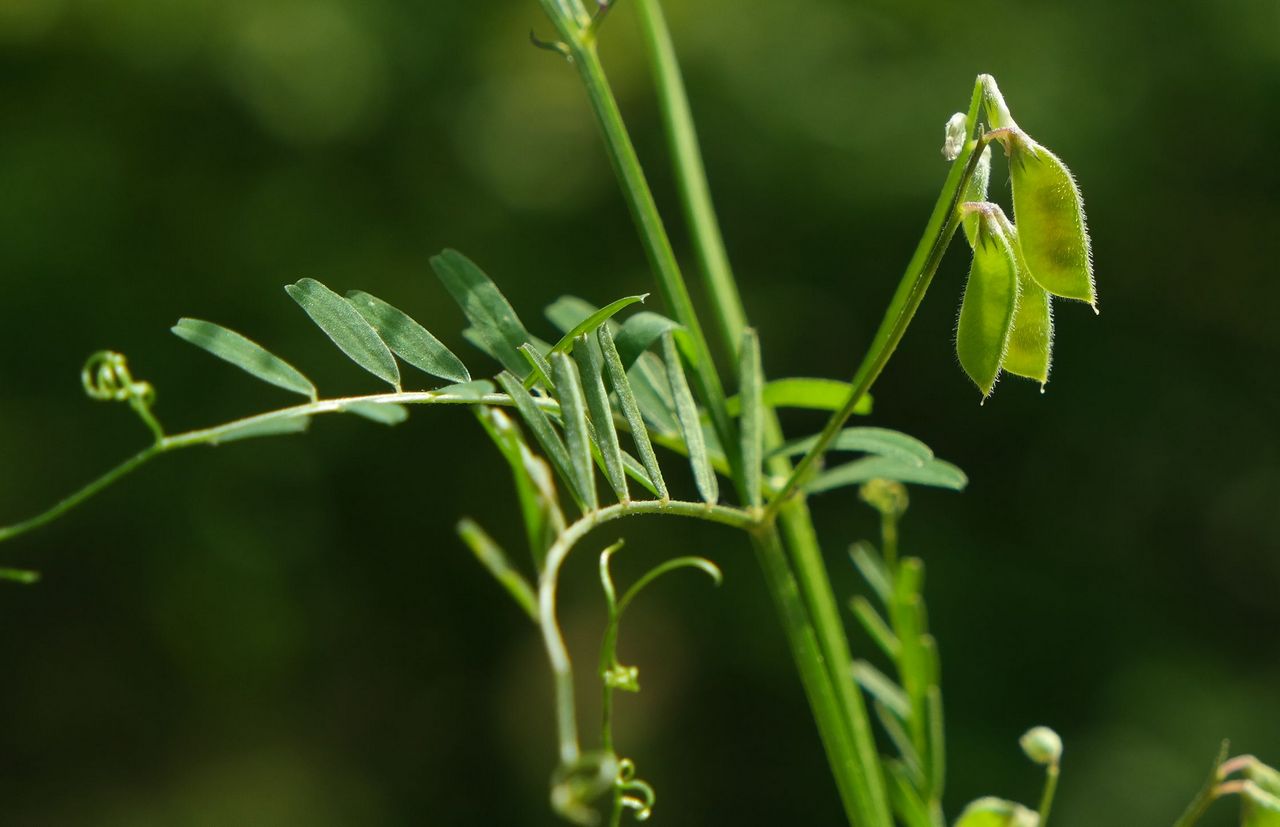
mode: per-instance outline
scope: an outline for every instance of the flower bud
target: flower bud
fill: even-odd
[[[945,126],[944,144],[942,150],[942,154],[947,161],[954,161],[960,154],[968,137],[967,120],[965,113],[957,112],[950,118]]]
[[[1063,746],[1060,736],[1050,728],[1042,726],[1037,726],[1026,732],[1020,739],[1019,743],[1024,752],[1033,762],[1043,765],[1055,765],[1059,763],[1063,752]]]

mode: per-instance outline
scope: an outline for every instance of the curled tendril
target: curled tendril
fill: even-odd
[[[84,390],[90,398],[101,401],[127,402],[152,432],[158,441],[164,438],[163,430],[151,411],[156,396],[154,388],[149,382],[135,380],[130,371],[126,359],[122,354],[111,351],[100,351],[91,355],[82,369],[81,379]]]
[[[656,794],[652,786],[643,780],[636,778],[636,770],[634,762],[630,759],[621,759],[618,763],[618,771],[615,786],[620,795],[619,801],[622,806],[635,811],[635,820],[641,822],[646,821],[652,814],[652,810],[656,803]]]

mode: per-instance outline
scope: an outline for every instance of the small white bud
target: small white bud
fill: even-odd
[[[942,148],[942,154],[947,161],[952,161],[956,159],[964,148],[967,136],[967,116],[961,112],[957,112],[946,122],[944,144]]]
[[[1020,739],[1019,743],[1024,752],[1033,762],[1043,765],[1056,765],[1060,761],[1063,750],[1063,746],[1060,736],[1049,727],[1039,726],[1028,730]]]

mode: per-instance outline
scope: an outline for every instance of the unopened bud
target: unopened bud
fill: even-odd
[[[1060,736],[1050,728],[1042,726],[1037,726],[1026,732],[1020,739],[1019,743],[1024,752],[1033,762],[1043,765],[1055,765],[1059,763],[1063,752],[1063,746]]]

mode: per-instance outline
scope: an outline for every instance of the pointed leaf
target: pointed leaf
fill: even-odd
[[[858,595],[851,599],[850,604],[851,610],[871,639],[884,653],[888,657],[893,660],[897,659],[901,650],[900,643],[887,623],[864,596]]]
[[[854,564],[868,584],[884,604],[889,604],[892,598],[892,580],[882,559],[876,551],[867,543],[861,541],[852,545],[849,550],[850,557]]]
[[[430,393],[441,396],[449,396],[468,401],[482,401],[484,397],[495,392],[495,386],[489,380],[473,380],[469,382],[445,386]]]
[[[262,380],[281,388],[315,399],[316,390],[312,382],[294,367],[241,334],[211,322],[189,318],[181,318],[171,329],[174,334]]]
[[[572,358],[563,352],[552,353],[553,377],[561,407],[561,418],[565,432],[570,463],[575,485],[582,496],[588,511],[595,511],[598,505],[592,456],[592,440],[588,432],[586,405],[577,368]]]
[[[561,334],[569,331],[599,310],[597,306],[579,297],[570,295],[562,295],[544,309],[544,315]],[[609,322],[610,332],[616,332],[616,324]]]
[[[962,367],[986,399],[993,389],[1005,358],[1018,299],[1017,268],[1011,240],[996,217],[999,209],[996,205],[987,204],[976,210],[980,223],[971,269],[965,288],[956,334],[956,351]]]
[[[892,808],[905,827],[938,827],[930,817],[928,808],[914,784],[919,773],[918,767],[910,767],[903,762],[890,760],[885,762],[885,768],[887,772],[888,791]]]
[[[458,357],[419,323],[399,309],[372,295],[361,291],[349,291],[346,298],[374,329],[389,349],[407,363],[430,375],[455,383],[470,382],[471,375]]]
[[[544,389],[551,393],[555,393],[555,384],[552,378],[552,370],[550,364],[532,344],[524,343],[518,349],[522,356],[528,363],[531,369],[523,384],[527,389],[531,389],[536,385],[541,384]]]
[[[255,421],[251,419],[242,423],[234,423],[230,426],[219,430],[217,436],[210,440],[210,445],[219,445],[244,439],[303,433],[308,429],[311,417],[303,415],[283,418],[277,417]]]
[[[383,425],[392,426],[402,423],[409,417],[408,409],[404,406],[396,403],[384,403],[363,401],[350,403],[343,406],[342,411],[357,415]]]
[[[365,370],[400,390],[400,374],[393,355],[374,329],[351,304],[316,280],[305,278],[285,288],[290,295],[333,342],[350,358]]]
[[[597,338],[612,387],[617,395],[621,409],[630,429],[641,462],[660,499],[668,499],[668,492],[644,420],[625,369],[622,364],[608,325],[602,325],[597,332]]]
[[[704,501],[715,504],[719,497],[718,481],[707,452],[700,418],[682,365],[682,361],[672,334],[666,333],[662,340],[668,380],[674,397],[678,423],[687,448],[696,486]]]
[[[565,481],[581,509],[587,511],[585,495],[578,491],[575,473],[566,446],[549,419],[523,385],[510,373],[504,372],[497,377],[498,384],[511,398],[518,411],[559,477]]]
[[[804,488],[812,494],[850,485],[859,485],[873,479],[885,479],[899,482],[925,485],[962,491],[967,485],[968,480],[964,472],[950,463],[935,459],[921,465],[910,464],[883,456],[871,456],[821,472],[806,484]]]
[[[910,718],[911,712],[910,702],[905,692],[872,664],[864,660],[856,660],[853,665],[853,674],[859,685],[901,719],[906,720]]]
[[[827,452],[840,451],[861,452],[879,455],[917,466],[921,466],[934,458],[932,450],[920,440],[903,433],[889,429],[873,427],[850,427],[840,432]],[[815,436],[789,442],[771,452],[771,456],[798,456],[807,453],[819,438]]]
[[[511,596],[535,624],[539,619],[536,596],[530,583],[511,563],[507,555],[479,525],[468,519],[464,519],[457,525],[457,532],[479,561]]]
[[[633,304],[644,301],[649,294],[641,294],[620,299],[611,303],[605,307],[592,313],[586,318],[576,324],[564,334],[557,344],[552,349],[552,353],[559,352],[571,352],[576,338],[592,333],[601,325],[607,322],[620,311]]]
[[[603,376],[603,357],[597,344],[586,336],[575,346],[574,355],[579,365],[583,389],[606,477],[620,503],[629,501],[630,497],[626,481],[626,474],[623,457]]]
[[[550,466],[528,448],[516,424],[500,409],[485,406],[476,409],[477,419],[508,462],[516,489],[523,517],[529,549],[538,570],[542,570],[546,551],[564,528],[565,520],[559,506]]]
[[[852,384],[836,380],[816,378],[787,378],[768,382],[763,389],[763,401],[771,408],[791,408],[836,411],[843,407],[853,389]],[[854,413],[864,415],[872,412],[872,397],[866,393],[856,406]],[[730,415],[737,415],[741,408],[741,400],[736,395],[725,402]]]
[[[764,419],[762,393],[764,383],[758,336],[754,330],[748,328],[743,334],[740,349],[739,379],[740,397],[742,401],[739,427],[745,491],[748,506],[759,507],[762,501],[762,464]]]
[[[485,346],[481,349],[495,358],[508,370],[521,378],[529,372],[525,361],[518,353],[519,346],[533,340],[509,303],[494,283],[474,262],[455,250],[446,250],[431,259],[432,266],[442,283],[463,311],[475,334]]]
[[[628,370],[642,354],[649,350],[665,333],[680,329],[681,325],[668,318],[654,312],[644,311],[633,315],[624,322],[615,337],[621,359]]]

